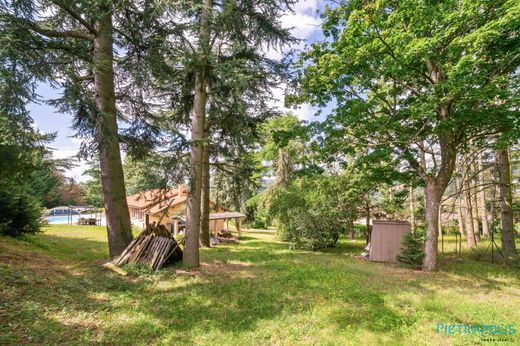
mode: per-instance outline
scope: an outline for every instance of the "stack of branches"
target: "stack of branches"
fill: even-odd
[[[230,230],[220,230],[222,231],[218,231],[217,236],[218,242],[221,243],[238,243],[238,242],[233,236]]]
[[[182,241],[177,242],[163,225],[155,225],[155,223],[151,225],[147,225],[146,229],[137,236],[128,246],[121,255],[113,260],[114,264],[119,266],[127,264],[132,265],[146,265],[154,271],[156,271],[164,265],[168,263],[173,263],[182,260],[183,251],[180,247]]]

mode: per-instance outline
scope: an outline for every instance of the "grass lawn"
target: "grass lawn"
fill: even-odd
[[[172,345],[176,344],[263,345],[323,344],[328,345],[433,344],[437,345],[520,344],[520,272],[494,264],[461,259],[447,253],[441,259],[439,272],[424,273],[366,261],[357,257],[363,247],[362,241],[341,240],[337,248],[325,253],[289,250],[287,244],[275,241],[273,233],[247,231],[240,244],[220,246],[202,252],[203,267],[200,273],[185,272],[177,268],[165,268],[152,276],[147,270],[133,271],[128,277],[122,277],[100,266],[107,258],[106,230],[102,227],[82,226],[50,226],[42,233],[23,240],[0,237],[0,345],[21,344],[53,344]],[[435,333],[438,322],[451,323],[514,325],[518,333],[509,336],[447,335]]]

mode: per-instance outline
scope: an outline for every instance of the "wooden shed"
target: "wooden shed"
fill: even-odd
[[[372,228],[369,255],[369,260],[380,262],[397,262],[396,256],[400,254],[402,240],[404,236],[411,231],[411,226],[409,222],[390,220],[374,220]]]

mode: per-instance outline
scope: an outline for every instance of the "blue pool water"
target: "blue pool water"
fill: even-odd
[[[70,218],[70,216],[64,215],[61,215],[57,216],[49,216],[45,218],[48,220],[49,224],[66,224],[69,222]],[[77,223],[79,218],[79,216],[77,215],[72,215],[72,223]]]
[[[71,217],[66,215],[60,215],[58,216],[47,216],[46,218],[49,224],[68,224]],[[72,215],[72,224],[76,224],[78,223],[79,215]],[[101,219],[101,225],[105,225],[105,219],[103,216]],[[84,215],[82,216],[85,217],[94,217],[96,216]]]

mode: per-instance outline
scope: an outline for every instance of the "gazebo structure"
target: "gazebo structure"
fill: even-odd
[[[80,215],[78,219],[78,224],[83,225],[96,225],[101,224],[101,219],[102,213],[98,210],[100,209],[93,206],[75,206],[69,205],[68,207],[69,211],[68,216],[69,217],[68,221],[69,225],[73,223],[72,215]],[[89,213],[90,218],[85,218],[81,217],[82,213]]]
[[[210,226],[210,230],[214,230],[213,231],[214,236],[217,236],[219,225],[220,223],[222,228],[225,220],[226,224],[226,229],[230,228],[229,227],[229,219],[235,219],[235,222],[239,238],[241,235],[241,224],[242,220],[246,217],[244,214],[237,212],[218,212],[216,213],[210,213],[209,218]],[[173,222],[173,230],[174,236],[178,234],[181,227],[184,227],[186,222],[184,219],[179,216],[174,216],[170,218]]]
[[[246,217],[245,215],[238,212],[221,212],[217,213],[212,213],[209,215],[210,225],[212,222],[216,224],[218,220],[224,220],[226,223],[226,229],[229,229],[229,220],[231,219],[235,219],[238,236],[239,238],[241,235],[241,223],[242,219]],[[215,236],[217,235],[217,231],[216,227],[213,227]]]

